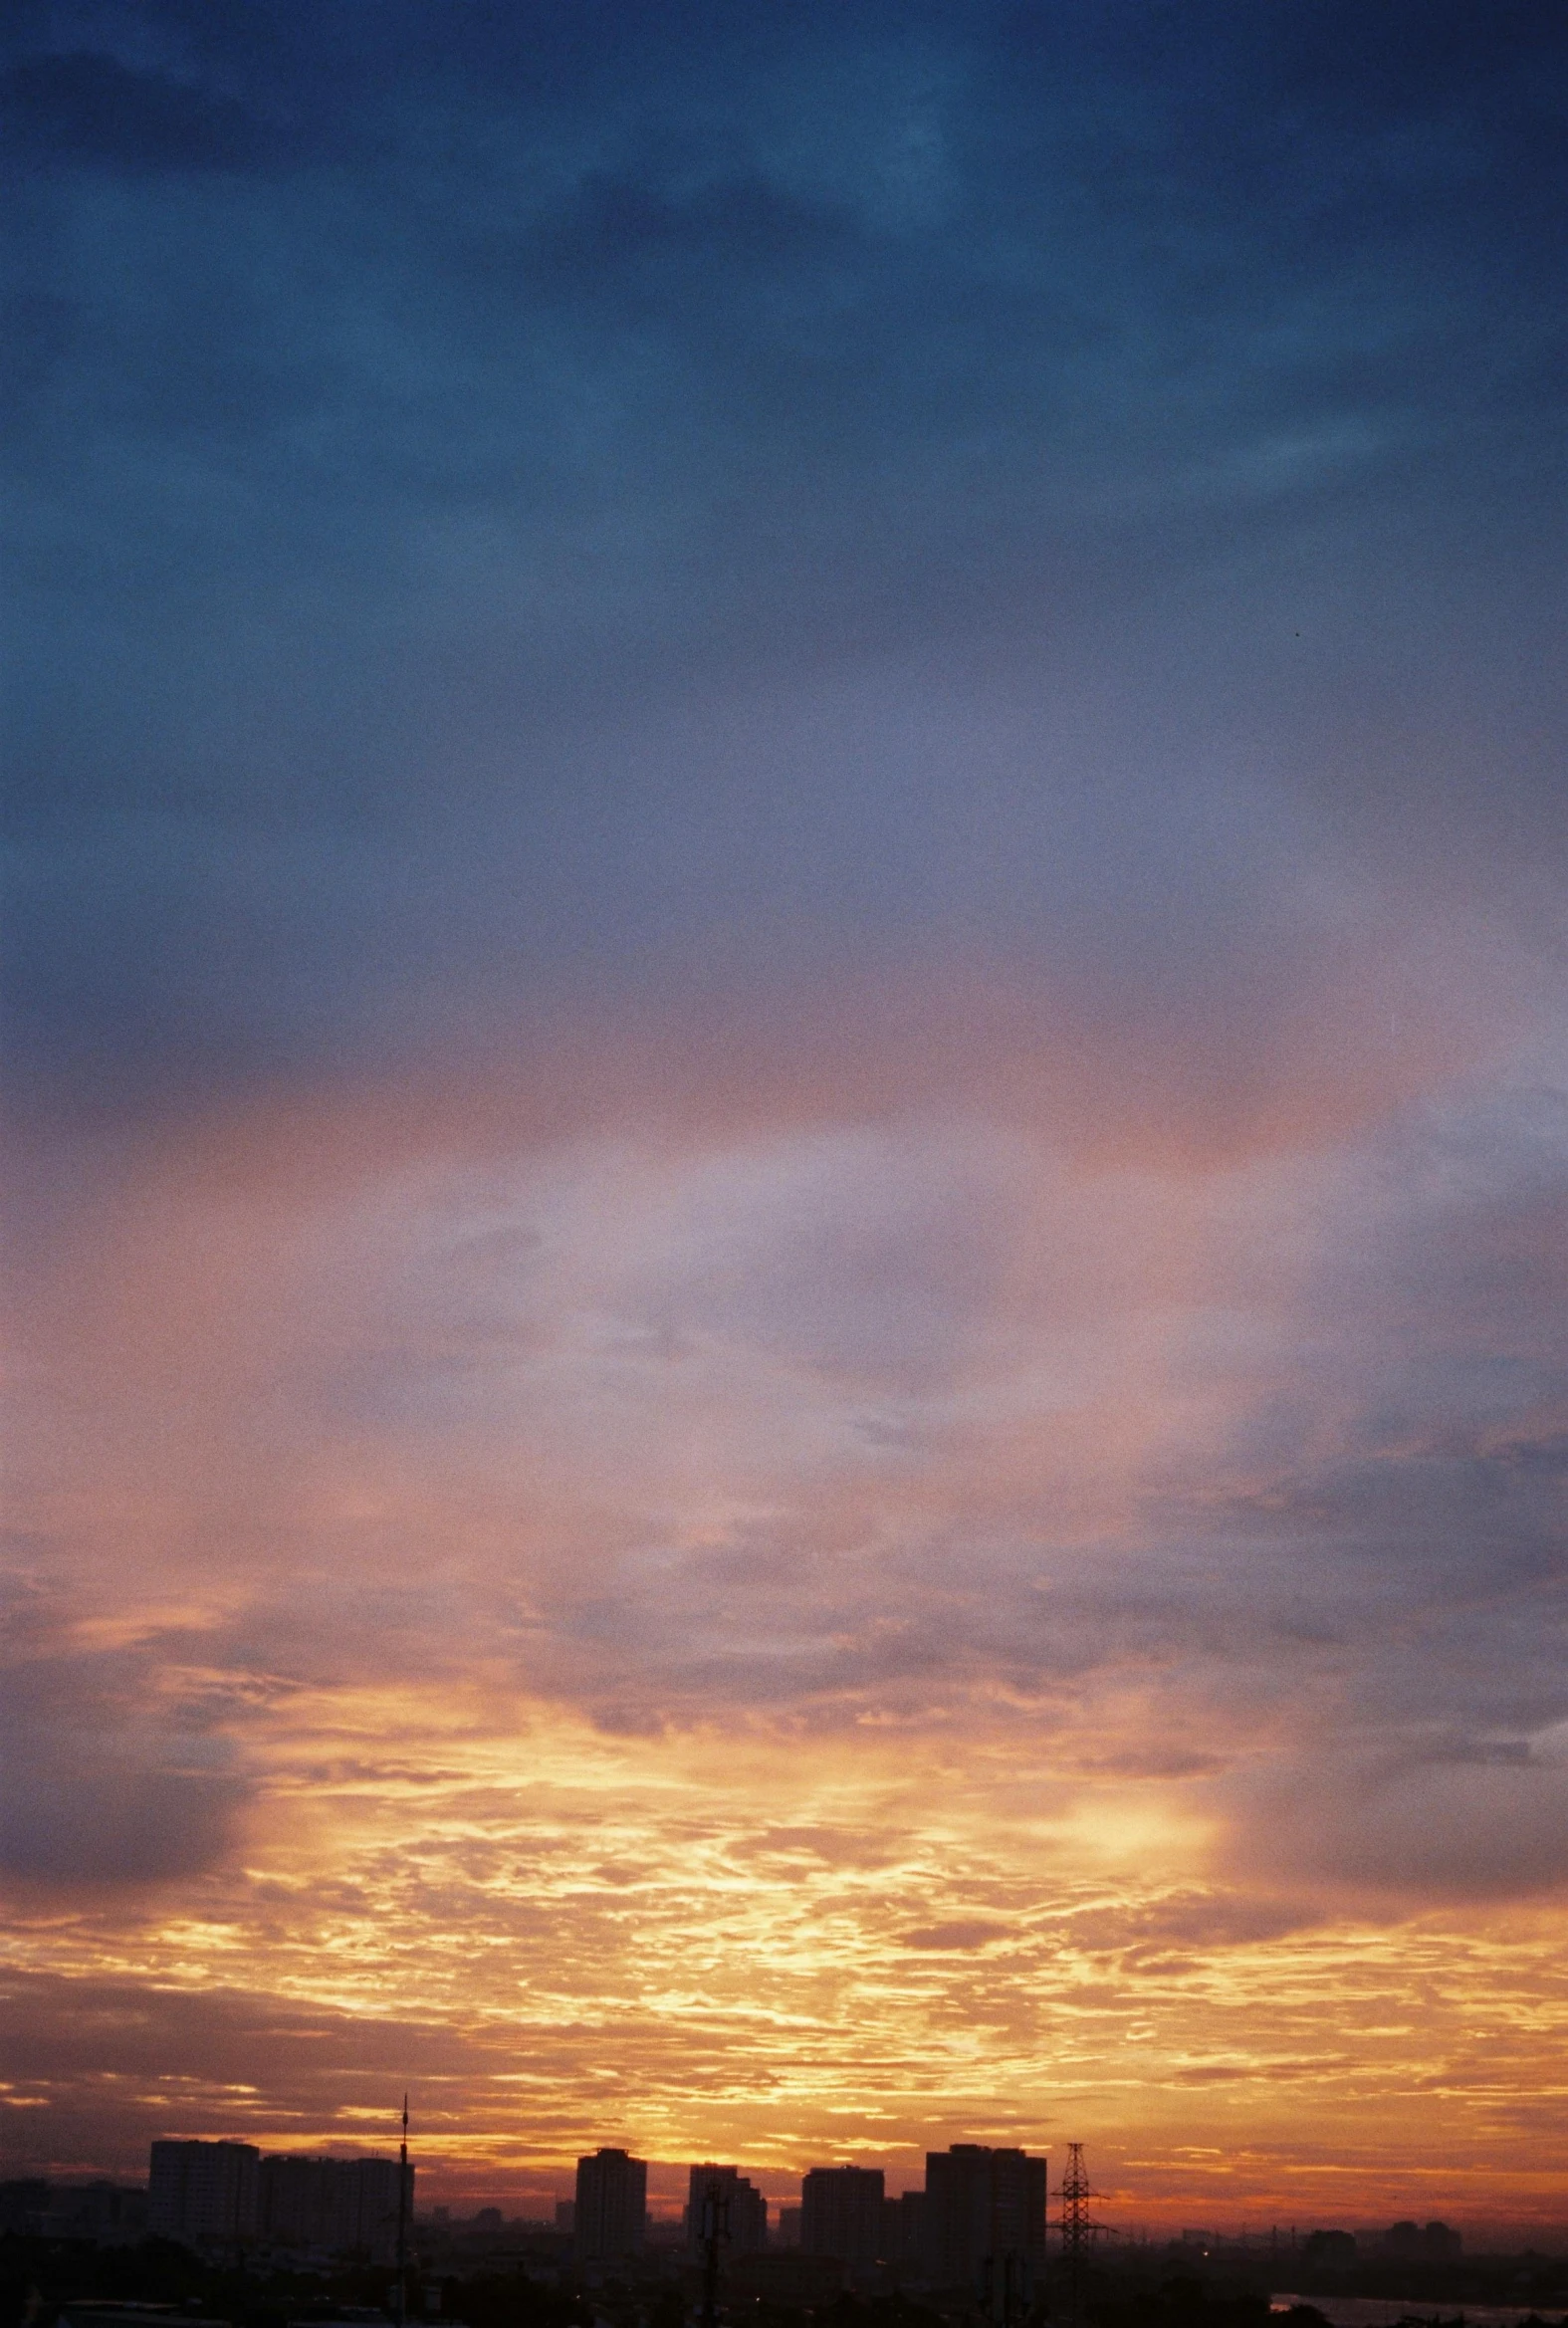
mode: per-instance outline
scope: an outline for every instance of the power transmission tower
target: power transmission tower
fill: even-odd
[[[1067,2162],[1059,2192],[1061,2212],[1061,2248],[1066,2294],[1066,2316],[1071,2328],[1081,2328],[1083,2268],[1098,2227],[1090,2216],[1089,2204],[1092,2195],[1083,2161],[1083,2144],[1074,2142],[1067,2145]]]

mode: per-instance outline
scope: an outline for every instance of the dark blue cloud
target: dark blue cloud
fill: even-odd
[[[24,55],[0,76],[0,120],[12,166],[99,164],[126,170],[244,170],[288,150],[264,122],[234,99],[159,75],[134,72],[111,55],[76,52]]]
[[[360,1019],[337,933],[379,927],[382,973],[473,953],[444,848],[432,886],[419,822],[463,796],[480,889],[495,858],[530,860],[536,928],[566,918],[638,930],[622,859],[651,829],[666,856],[707,825],[707,886],[832,900],[832,861],[788,865],[635,752],[586,820],[560,809],[584,723],[755,687],[760,698],[868,657],[925,675],[1024,670],[1064,702],[1096,665],[1149,738],[1197,731],[1333,789],[1348,724],[1379,732],[1349,782],[1401,802],[1402,757],[1447,800],[1456,706],[1502,738],[1509,794],[1539,822],[1547,708],[1532,647],[1552,572],[1563,193],[1551,159],[1565,40],[1548,11],[1311,7],[1283,16],[1146,4],[1105,9],[490,8],[23,10],[8,41],[13,654],[7,789],[26,897],[16,1005],[31,1045],[103,1049],[105,985],[126,998],[128,1050],[155,1057],[159,1028],[201,1018],[236,1058]],[[901,855],[897,774],[874,759],[845,781]],[[909,882],[881,897],[874,836],[853,918],[909,920]],[[182,958],[229,957],[235,927],[256,929],[256,957],[204,982]],[[1161,785],[1188,785],[1201,752],[1155,749]],[[316,872],[256,836],[284,831],[319,849]],[[934,849],[919,888],[962,919]]]

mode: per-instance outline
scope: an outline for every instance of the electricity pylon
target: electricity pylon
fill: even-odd
[[[1099,2227],[1090,2216],[1089,2204],[1092,2195],[1083,2161],[1083,2144],[1074,2142],[1067,2145],[1067,2162],[1059,2192],[1062,2258],[1066,2297],[1066,2317],[1071,2328],[1082,2328],[1082,2287],[1083,2267]]]

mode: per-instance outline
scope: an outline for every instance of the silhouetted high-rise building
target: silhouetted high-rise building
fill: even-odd
[[[259,2177],[259,2227],[263,2237],[280,2246],[302,2249],[329,2248],[334,2246],[333,2170],[336,2162],[324,2157],[273,2155],[262,2162]]]
[[[577,2263],[610,2262],[636,2257],[643,2252],[646,2212],[647,2163],[615,2148],[602,2148],[592,2155],[578,2159],[572,2218],[574,2253]]]
[[[147,2229],[147,2191],[142,2187],[117,2185],[106,2179],[96,2178],[86,2183],[52,2184],[42,2178],[0,2182],[0,2231],[104,2245],[129,2244],[145,2236]]]
[[[392,2158],[375,2156],[353,2159],[276,2154],[261,2159],[259,2175],[259,2226],[262,2237],[280,2246],[360,2255],[373,2262],[390,2262],[395,2256],[398,2210],[398,2162]],[[405,2167],[404,2212],[406,2221],[412,2222],[414,2166]]]
[[[925,2194],[919,2190],[911,2190],[884,2201],[882,2254],[903,2275],[914,2276],[922,2274],[925,2260],[924,2231]]]
[[[150,2146],[147,2227],[151,2234],[191,2243],[252,2237],[257,2232],[260,2152],[254,2146],[227,2142],[156,2140]]]
[[[688,2244],[695,2253],[701,2245],[704,2203],[710,2191],[716,2191],[727,2209],[728,2250],[730,2255],[761,2253],[767,2248],[767,2200],[735,2165],[700,2164],[690,2167],[688,2203],[685,2217]]]
[[[1026,2273],[1042,2270],[1046,2249],[1046,2161],[1013,2149],[995,2149],[977,2145],[955,2145],[948,2152],[928,2154],[923,2229],[924,2269],[934,2286],[982,2290],[988,2270],[1012,2257]]]
[[[873,2267],[884,2255],[883,2232],[884,2177],[880,2170],[846,2166],[810,2169],[803,2178],[801,2189],[800,2246],[804,2253],[837,2257],[854,2271]]]
[[[1456,2257],[1462,2250],[1462,2235],[1440,2220],[1430,2221],[1424,2226],[1407,2219],[1395,2223],[1384,2236],[1383,2244],[1392,2251],[1403,2255],[1442,2259]]]
[[[45,2235],[108,2245],[134,2243],[147,2233],[147,2195],[144,2189],[116,2185],[103,2178],[85,2184],[54,2187],[42,2227]]]
[[[45,2179],[29,2178],[0,2182],[0,2231],[38,2236],[50,2209],[52,2185]]]

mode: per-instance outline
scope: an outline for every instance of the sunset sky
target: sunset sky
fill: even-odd
[[[0,51],[7,298],[8,1471],[0,1831],[7,1909],[0,2173],[137,2173],[156,2134],[384,2149],[408,2087],[423,2199],[535,2207],[601,2141],[646,2154],[663,2207],[689,2158],[738,2159],[777,2197],[826,2159],[884,2165],[900,2189],[950,2140],[1084,2144],[1109,2222],[1451,2222],[1568,2231],[1568,804],[1562,712],[1565,15],[1542,0],[17,0]]]

